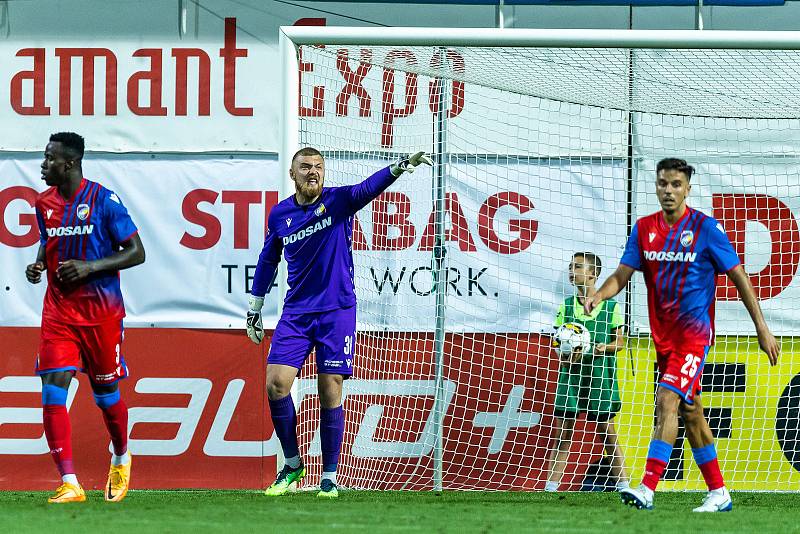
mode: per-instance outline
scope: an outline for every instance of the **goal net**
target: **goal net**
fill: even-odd
[[[702,397],[727,485],[738,490],[800,490],[800,373],[793,337],[799,333],[798,298],[800,172],[800,51],[800,38],[785,35],[772,49],[759,33],[489,31],[485,30],[284,28],[286,157],[302,146],[314,146],[326,155],[326,186],[355,184],[403,154],[429,151],[437,164],[404,176],[355,217],[353,237],[359,332],[354,354],[355,375],[344,384],[346,425],[339,475],[342,486],[367,489],[542,490],[559,437],[568,438],[560,490],[612,489],[616,480],[609,470],[609,430],[613,427],[632,484],[641,479],[653,426],[656,383],[655,351],[650,337],[644,281],[639,273],[602,320],[622,322],[626,347],[601,364],[564,362],[552,347],[553,326],[560,307],[569,306],[576,292],[568,271],[575,252],[592,252],[602,263],[597,286],[616,268],[634,221],[659,209],[655,191],[655,164],[664,157],[681,157],[697,168],[687,204],[719,219],[751,278],[770,328],[782,340],[782,362],[773,369],[759,350],[752,323],[731,282],[719,276],[716,315],[717,342],[706,359],[702,376]],[[302,371],[294,397],[299,411],[301,451],[309,464],[308,484],[316,484],[321,470],[315,368],[311,362]],[[660,489],[705,490],[682,425]],[[570,408],[611,400],[603,409],[617,413],[610,423],[566,413],[561,426],[574,426],[571,437],[559,432],[557,402],[559,378],[571,372]],[[599,391],[610,384],[591,376],[591,366],[614,377],[621,403]]]

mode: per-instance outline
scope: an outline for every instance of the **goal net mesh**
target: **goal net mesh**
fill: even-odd
[[[645,285],[640,273],[615,300],[626,346],[598,367],[591,356],[571,366],[552,349],[553,327],[559,308],[576,294],[568,272],[575,252],[592,252],[603,262],[597,286],[616,268],[634,221],[660,209],[655,195],[655,164],[664,157],[681,157],[697,168],[688,204],[720,221],[749,273],[770,327],[782,339],[783,363],[772,369],[759,349],[751,320],[730,282],[719,276],[716,315],[717,342],[706,359],[701,381],[703,401],[728,487],[741,490],[800,490],[800,446],[798,442],[800,381],[792,336],[800,330],[800,319],[792,302],[800,296],[795,277],[800,257],[798,155],[800,148],[800,53],[791,51],[338,46],[300,46],[300,146],[316,146],[326,157],[326,186],[354,185],[399,156],[425,150],[437,163],[405,175],[355,217],[353,237],[359,332],[353,356],[355,375],[344,383],[346,424],[338,477],[341,485],[349,488],[427,490],[434,488],[437,451],[436,376],[441,372],[441,479],[444,490],[542,490],[561,435],[565,460],[560,490],[611,489],[617,481],[608,464],[615,435],[628,476],[635,486],[642,475],[653,426],[656,383],[655,351],[649,333]],[[318,484],[321,467],[317,386],[313,355],[302,370],[296,394],[301,450],[309,465],[308,485]],[[596,415],[556,418],[557,388],[570,372],[570,406],[582,411],[606,398],[592,372],[614,376],[621,403],[602,404],[616,416],[599,424]],[[660,489],[705,490],[682,425]],[[439,364],[436,339],[443,341]]]

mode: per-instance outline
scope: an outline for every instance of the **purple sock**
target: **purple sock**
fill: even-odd
[[[295,407],[291,395],[285,397],[277,400],[269,400],[269,405],[274,428],[282,447],[283,453],[286,458],[291,458],[299,455],[299,451],[297,442],[296,423],[297,422]]]
[[[341,448],[344,426],[344,421],[343,408],[341,405],[335,408],[331,409],[320,408],[320,434],[322,455],[323,469],[324,472],[336,472]]]

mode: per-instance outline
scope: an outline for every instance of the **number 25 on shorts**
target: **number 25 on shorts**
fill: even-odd
[[[693,378],[697,372],[698,368],[698,365],[701,360],[700,356],[695,356],[691,354],[686,354],[685,358],[685,362],[681,368],[681,374],[688,376],[689,378]]]

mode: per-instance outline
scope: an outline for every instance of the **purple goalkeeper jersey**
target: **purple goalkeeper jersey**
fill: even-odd
[[[293,195],[277,204],[270,212],[264,246],[260,254],[254,276],[251,295],[263,297],[273,285],[282,251],[286,259],[288,270],[288,289],[282,310],[286,313],[302,313],[321,312],[350,307],[356,304],[352,250],[353,215],[375,198],[396,180],[387,166],[355,186],[323,188],[321,196],[314,203],[304,206],[299,205]]]

